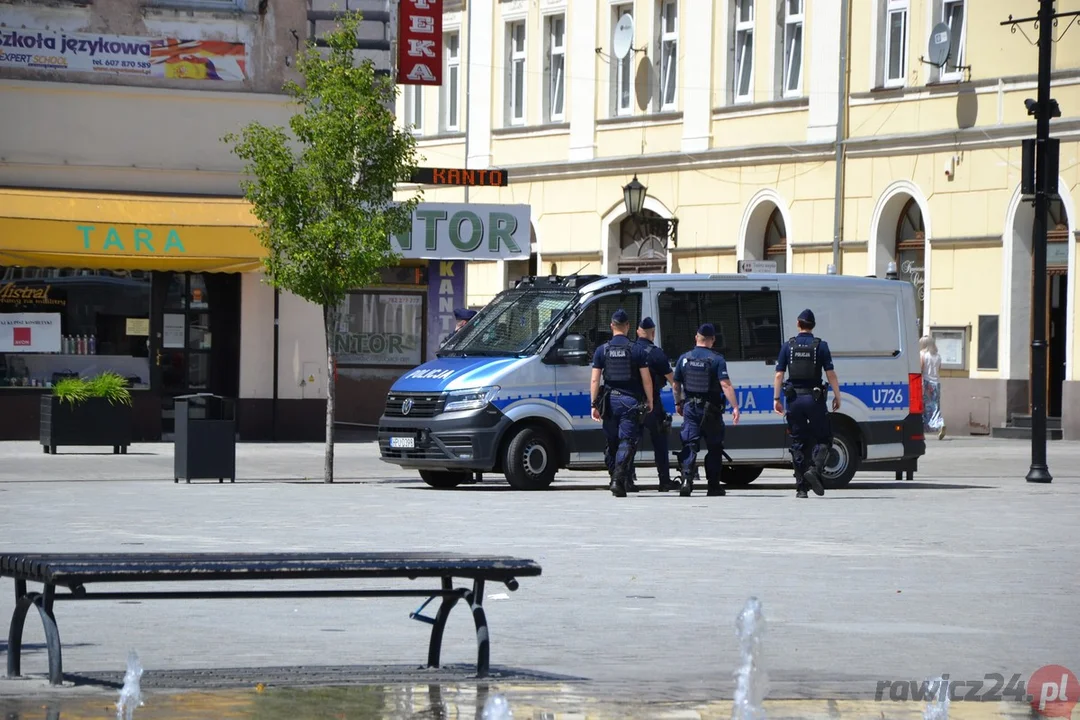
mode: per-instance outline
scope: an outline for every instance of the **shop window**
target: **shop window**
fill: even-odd
[[[150,387],[150,371],[148,345],[151,290],[151,274],[138,271],[122,272],[100,270],[6,267],[0,270],[0,387],[50,386],[60,377],[71,375],[91,376],[110,371],[125,377],[134,388]]]
[[[610,327],[612,315],[621,308],[629,315],[630,327],[629,337],[636,338],[635,328],[642,318],[641,313],[642,297],[640,293],[616,294],[602,296],[585,308],[564,335],[577,334],[586,338],[590,359],[599,346],[609,341],[613,337]]]
[[[351,292],[339,310],[338,324],[334,339],[339,367],[414,367],[423,363],[424,317],[424,294],[418,293],[364,292]]]
[[[925,291],[925,231],[921,211],[916,201],[912,197],[907,202],[900,216],[897,229],[894,255],[900,279],[913,283],[915,289],[916,303],[916,314],[919,333],[923,332],[923,303]]]
[[[705,322],[713,324],[717,334],[713,349],[723,354],[728,362],[741,361],[770,361],[776,359],[781,343],[780,305],[778,292],[673,292],[659,294],[659,324],[660,343],[666,355],[673,360],[694,347],[696,331]]]
[[[786,226],[781,212],[777,207],[772,213],[767,223],[764,241],[765,260],[776,262],[776,273],[787,273],[787,267],[786,263],[787,253]]]

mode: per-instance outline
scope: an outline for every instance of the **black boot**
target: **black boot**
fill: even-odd
[[[808,498],[807,486],[807,482],[805,478],[804,473],[797,468],[794,469],[794,474],[796,481],[796,498]]]
[[[726,491],[719,481],[709,481],[708,485],[707,496],[726,496]]]
[[[681,489],[681,482],[677,480],[673,480],[669,478],[667,479],[661,479],[659,483],[659,492],[667,492]]]
[[[812,467],[805,472],[804,476],[806,481],[817,496],[822,496],[826,493],[820,477],[816,468]]]
[[[631,470],[627,477],[624,487],[627,493],[635,493],[640,491],[636,483],[636,470]]]
[[[610,488],[612,494],[616,497],[626,497],[626,490],[625,486],[624,473],[616,469]]]
[[[691,496],[693,489],[694,482],[697,476],[696,469],[690,473],[685,473],[684,476],[682,485],[680,489],[680,496],[685,497]]]

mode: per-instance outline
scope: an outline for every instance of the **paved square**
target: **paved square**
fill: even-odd
[[[320,445],[240,445],[237,483],[173,483],[171,445],[134,445],[126,456],[68,450],[46,457],[34,443],[0,444],[0,548],[4,551],[447,551],[520,555],[540,562],[544,576],[523,579],[518,592],[488,586],[493,666],[582,679],[589,693],[653,701],[730,699],[739,656],[733,620],[749,596],[761,598],[768,623],[764,646],[772,698],[872,698],[879,680],[920,680],[949,672],[954,681],[980,680],[989,673],[1029,675],[1042,665],[1057,664],[1079,671],[1080,443],[1050,443],[1051,485],[1026,484],[1029,443],[981,439],[933,440],[914,482],[893,482],[891,474],[862,474],[851,487],[797,501],[789,473],[768,470],[754,485],[719,498],[656,493],[651,469],[640,472],[641,494],[618,500],[603,488],[604,476],[594,473],[565,473],[551,492],[515,493],[498,477],[452,491],[431,490],[412,474],[380,462],[373,443],[338,445],[338,483],[322,484]],[[265,668],[285,666],[422,665],[429,627],[407,619],[418,604],[407,599],[187,601],[59,603],[57,611],[67,673],[123,669],[129,648],[137,650],[147,671],[221,668]],[[445,663],[472,663],[475,645],[470,618],[459,610],[452,615],[443,650]],[[23,671],[41,676],[46,668],[40,624],[28,618]],[[0,681],[0,694],[39,692],[41,681]],[[12,611],[12,582],[0,583],[0,619]]]

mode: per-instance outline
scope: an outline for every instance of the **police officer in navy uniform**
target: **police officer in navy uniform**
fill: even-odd
[[[670,362],[663,350],[654,344],[655,336],[655,324],[651,317],[646,317],[639,323],[636,344],[645,352],[653,385],[653,410],[645,418],[645,428],[649,433],[653,448],[659,483],[659,492],[666,492],[680,488],[680,484],[670,479],[669,441],[670,418],[662,405],[660,394],[666,383],[673,383],[673,375]],[[635,470],[628,492],[637,491]]]
[[[611,478],[610,490],[617,497],[626,497],[627,483],[631,482],[634,453],[641,434],[641,411],[643,404],[648,412],[652,412],[653,394],[652,382],[648,367],[648,360],[643,350],[627,338],[630,326],[629,315],[620,308],[613,314],[610,325],[613,336],[611,340],[598,348],[594,355],[590,391],[592,403],[592,419],[602,422],[607,441],[605,459]],[[605,400],[601,395],[601,376],[603,380]]]
[[[694,481],[698,479],[696,461],[702,438],[708,451],[704,462],[708,487],[707,496],[721,496],[726,494],[721,484],[723,461],[723,443],[725,431],[723,416],[725,398],[732,404],[733,424],[738,425],[740,414],[737,398],[729,377],[725,357],[712,349],[715,339],[715,330],[712,324],[706,323],[699,328],[696,335],[696,347],[679,358],[676,364],[673,383],[676,400],[676,410],[684,419],[680,436],[683,446],[680,456],[683,480],[680,495],[685,497],[692,493]]]
[[[787,400],[786,422],[791,436],[791,452],[796,482],[796,497],[808,498],[807,487],[811,488],[819,496],[824,495],[823,479],[825,466],[832,443],[832,434],[826,406],[826,390],[820,374],[824,371],[832,390],[832,411],[838,410],[841,404],[839,386],[828,343],[812,334],[816,322],[812,310],[806,309],[797,317],[798,333],[783,345],[777,360],[774,387],[774,411],[781,415],[785,415],[781,397]],[[786,370],[788,381],[784,382]]]
[[[443,339],[442,344],[444,345],[470,320],[477,314],[477,312],[466,308],[459,308],[452,311],[456,320],[456,325],[454,331]]]

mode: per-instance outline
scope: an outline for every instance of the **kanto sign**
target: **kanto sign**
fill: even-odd
[[[441,85],[442,55],[442,0],[400,0],[399,13],[398,62],[397,83],[405,85]]]

